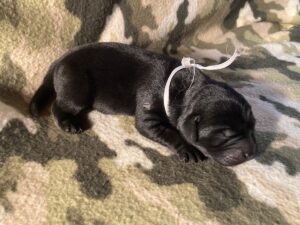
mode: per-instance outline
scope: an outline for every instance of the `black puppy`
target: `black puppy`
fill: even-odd
[[[180,158],[185,161],[191,160],[196,162],[209,157],[226,166],[236,165],[252,158],[256,151],[254,132],[255,121],[250,106],[243,97],[225,83],[214,81],[198,71],[193,82],[190,69],[184,69],[178,72],[170,84],[170,100],[169,104],[170,116],[166,115],[163,102],[163,94],[166,81],[174,68],[180,65],[180,60],[119,43],[94,43],[75,48],[61,57],[51,65],[42,85],[35,94],[30,105],[32,115],[37,116],[55,95],[56,97],[52,109],[54,115],[60,127],[67,132],[76,133],[82,132],[82,125],[81,116],[89,110],[94,109],[107,114],[120,114],[135,115],[135,125],[138,131],[145,136],[166,146],[176,151]]]

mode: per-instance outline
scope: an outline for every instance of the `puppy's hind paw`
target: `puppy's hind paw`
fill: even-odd
[[[60,122],[59,121],[59,125],[63,131],[68,132],[74,134],[82,133],[83,131],[83,130],[80,124],[76,119],[72,118],[69,118],[64,120]]]

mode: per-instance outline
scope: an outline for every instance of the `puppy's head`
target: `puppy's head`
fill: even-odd
[[[208,78],[200,84],[202,85],[193,85],[187,92],[185,98],[185,106],[178,120],[178,128],[187,141],[198,149],[208,157],[225,166],[233,166],[244,162],[254,157],[256,152],[256,142],[254,134],[255,120],[250,106],[243,96],[238,93],[225,83],[214,81]]]

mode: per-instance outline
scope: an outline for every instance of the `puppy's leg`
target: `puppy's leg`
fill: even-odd
[[[67,132],[74,133],[79,133],[83,131],[83,125],[82,118],[86,111],[86,109],[89,109],[93,100],[92,90],[90,86],[90,80],[88,76],[78,69],[76,70],[69,66],[65,65],[60,65],[54,78],[54,85],[56,93],[56,99],[52,107],[52,111],[57,122],[61,129]]]
[[[74,133],[80,133],[83,131],[81,117],[79,114],[74,115],[74,114],[66,112],[58,103],[59,102],[55,101],[52,107],[52,111],[55,118],[58,124],[61,129],[67,132]]]
[[[142,134],[150,139],[159,143],[166,146],[172,150],[175,150],[180,159],[186,162],[191,161],[189,160],[196,162],[205,160],[206,158],[200,151],[188,143],[181,137],[180,133],[167,122],[156,112],[147,111],[143,111],[143,109],[139,109],[136,115],[135,124],[138,131]]]

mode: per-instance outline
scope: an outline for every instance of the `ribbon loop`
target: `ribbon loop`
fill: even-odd
[[[195,59],[187,57],[183,57],[181,61],[181,63],[182,65],[175,68],[171,73],[166,83],[164,91],[164,106],[167,116],[170,116],[169,105],[169,90],[171,81],[176,73],[181,70],[185,68],[189,68],[193,67],[193,77],[195,74],[195,68],[196,68],[200,70],[218,70],[223,69],[227,67],[233,63],[235,59],[239,56],[239,54],[237,50],[236,48],[232,56],[226,61],[220,64],[208,66],[204,66],[197,64],[196,63]]]

